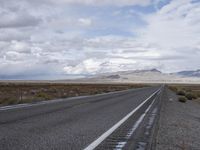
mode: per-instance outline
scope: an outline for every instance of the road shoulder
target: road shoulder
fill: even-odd
[[[191,150],[189,149],[195,150],[199,150],[200,148],[200,103],[196,101],[188,101],[185,103],[181,103],[177,100],[177,96],[174,93],[167,89],[164,95],[163,96],[163,102],[161,110],[160,118],[159,123],[159,127],[156,139],[156,150]]]

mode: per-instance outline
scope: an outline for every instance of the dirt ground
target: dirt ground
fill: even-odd
[[[200,100],[187,100],[187,102],[186,103],[182,103],[178,101],[178,97],[175,93],[170,90],[168,90],[164,96],[161,110],[161,114],[159,123],[159,127],[158,134],[156,140],[156,150],[200,150]]]

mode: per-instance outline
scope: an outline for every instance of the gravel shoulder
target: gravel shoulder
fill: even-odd
[[[187,103],[182,103],[177,100],[177,97],[174,92],[170,91],[171,90],[166,89],[166,93],[165,91],[163,97],[163,102],[161,110],[160,118],[159,123],[159,127],[156,139],[156,150],[200,150],[200,104],[199,100],[189,101],[185,102]]]

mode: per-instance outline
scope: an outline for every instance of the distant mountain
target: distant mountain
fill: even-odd
[[[135,70],[121,71],[117,72],[105,73],[101,75],[111,75],[115,74],[116,75],[121,75],[119,74],[124,75],[132,74],[147,73],[158,73],[158,74],[162,73],[162,72],[156,69],[151,69],[147,70]],[[102,74],[98,74],[98,76],[100,75]]]
[[[157,69],[150,69],[148,70],[137,70],[134,72],[139,72],[137,73],[142,72],[144,73],[145,72],[150,72],[159,73],[163,73]]]
[[[101,73],[93,75],[88,75],[76,76],[72,75],[72,77],[68,77],[65,75],[58,77],[62,79],[56,80],[56,82],[64,82],[71,83],[69,82],[76,83],[185,83],[200,84],[200,70],[192,71],[193,70],[188,71],[184,71],[172,73],[164,73],[156,69],[151,69],[147,70],[134,70],[122,71],[105,73]],[[21,79],[25,80],[29,79],[30,80],[41,79],[41,77],[39,76],[32,76],[35,78],[28,77],[30,78],[26,78],[26,76],[6,76],[0,75],[0,80],[5,80],[14,79],[18,80]],[[49,77],[48,75],[50,81],[51,80],[55,80]],[[48,78],[45,78],[45,80],[48,80]],[[66,78],[64,79],[61,78]]]
[[[135,70],[123,71],[107,73],[98,74],[91,76],[87,78],[83,78],[79,80],[76,80],[76,82],[89,82],[102,83],[111,82],[132,83],[196,83],[200,83],[200,70],[194,71],[186,71],[175,73],[164,73],[156,69],[151,69],[149,70]]]
[[[191,71],[193,70],[188,71],[184,71],[178,72],[175,74],[187,77],[200,77],[200,68],[199,70]]]
[[[117,75],[112,75],[106,76],[106,78],[115,79],[119,79],[120,77],[120,75],[116,74]]]

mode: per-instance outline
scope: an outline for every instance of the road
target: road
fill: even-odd
[[[0,107],[0,150],[78,150],[83,149],[87,150],[92,149],[137,149],[137,147],[147,147],[150,138],[152,139],[151,134],[147,136],[141,136],[147,132],[151,133],[152,132],[148,129],[153,128],[153,124],[155,113],[159,107],[159,97],[163,87],[151,87],[138,89],[134,89],[123,91],[84,97],[72,98],[47,102],[32,104],[12,106],[10,107]],[[130,142],[132,138],[135,142]]]

